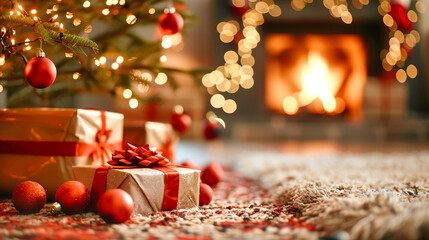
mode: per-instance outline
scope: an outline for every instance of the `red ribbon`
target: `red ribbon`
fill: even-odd
[[[167,128],[167,130],[165,136],[166,140],[163,144],[161,148],[160,146],[160,151],[163,152],[166,157],[173,163],[174,163],[174,154],[172,146],[173,148],[173,143],[171,135],[172,134],[174,133],[170,133],[170,128]]]
[[[130,166],[151,167],[164,166],[170,164],[170,161],[162,155],[162,152],[156,150],[156,147],[149,147],[148,143],[147,145],[137,147],[127,143],[127,146],[125,150],[117,150],[115,151],[111,161],[107,161],[110,165],[119,166]]]
[[[105,164],[105,157],[108,156],[109,149],[120,149],[122,146],[122,142],[117,142],[109,143],[107,142],[111,134],[111,130],[106,130],[106,119],[104,111],[100,111],[101,115],[102,127],[96,134],[95,142],[91,143],[83,142],[70,142],[48,141],[31,141],[9,140],[0,140],[0,153],[5,154],[22,154],[29,155],[52,156],[92,156],[94,161],[100,163]]]
[[[178,171],[164,166],[159,167],[150,167],[152,169],[160,171],[164,173],[164,194],[162,206],[162,210],[168,210],[177,209],[178,196],[179,192],[180,177]],[[97,168],[95,173],[91,190],[91,205],[95,211],[95,208],[97,202],[101,195],[106,191],[107,175],[109,169],[140,168],[137,166],[102,166]]]
[[[153,169],[159,170],[160,171],[164,173],[165,179],[164,195],[162,207],[162,210],[166,210],[177,209],[178,196],[180,179],[178,171],[167,167],[154,167]]]
[[[93,151],[92,156],[95,163],[100,163],[98,164],[105,165],[106,163],[106,158],[109,159],[109,149],[114,149],[109,146],[108,141],[111,135],[112,131],[113,130],[107,130],[106,127],[106,118],[105,111],[101,111],[101,120],[102,124],[101,128],[96,134],[96,141],[98,145],[98,147]]]

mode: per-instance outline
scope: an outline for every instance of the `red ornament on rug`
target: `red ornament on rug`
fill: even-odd
[[[158,23],[159,28],[162,34],[165,35],[170,35],[175,34],[179,32],[183,29],[184,23],[184,21],[182,17],[179,13],[175,12],[170,12],[166,13],[163,13],[160,17]]]
[[[210,203],[213,198],[214,192],[213,194],[213,189],[208,185],[204,183],[200,183],[200,187],[199,204],[200,206],[204,205],[208,205]]]
[[[222,180],[224,173],[224,171],[221,165],[217,163],[213,162],[212,161],[202,172],[201,179],[203,183],[205,183],[212,187],[216,187],[217,184]]]
[[[26,213],[24,214],[32,213],[36,213],[40,211],[43,207],[46,202],[47,198],[45,189],[38,183],[33,181],[24,181],[17,186],[14,190],[12,197],[12,201],[15,208],[21,213]]]
[[[391,5],[391,10],[389,13],[396,22],[398,26],[398,28],[403,30],[405,31],[409,31],[413,30],[413,24],[409,19],[407,15],[407,8],[402,4],[398,2],[392,2]]]
[[[199,169],[197,165],[192,161],[190,160],[188,160],[181,164],[181,166],[182,166],[193,169]]]
[[[108,223],[122,223],[128,220],[130,217],[134,207],[134,203],[132,198],[128,193],[121,189],[110,189],[101,195],[97,203],[97,213]]]
[[[209,121],[205,124],[203,132],[204,136],[207,140],[213,140],[218,139],[221,135],[223,131],[223,126],[217,121]]]
[[[57,191],[55,197],[55,201],[61,205],[61,209],[64,213],[69,214],[73,214],[80,213],[86,211],[89,205],[90,201],[90,193],[84,184],[78,181],[68,181],[60,186]],[[54,205],[55,207],[55,202]]]
[[[45,53],[43,51],[39,51],[38,57],[33,58],[26,64],[24,72],[26,81],[34,88],[45,88],[50,86],[55,80],[57,72],[56,68],[53,62],[49,59],[45,57]]]

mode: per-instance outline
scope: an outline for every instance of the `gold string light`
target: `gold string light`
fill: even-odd
[[[117,56],[115,60],[106,58],[106,56],[101,56],[97,59],[94,59],[94,63],[96,67],[107,68],[105,67],[110,66],[110,71],[105,72],[110,76],[115,72],[111,70],[118,70],[125,60],[123,56]],[[178,33],[173,35],[166,36],[162,37],[161,46],[165,49],[176,47],[174,50],[178,51],[183,48],[182,35]],[[105,7],[100,7],[101,14],[106,15],[116,15],[122,12],[118,10],[118,5],[122,6],[126,4],[126,0],[106,0]],[[148,91],[148,85],[138,81],[133,88],[126,89],[125,96],[131,95],[125,99],[129,99],[129,104],[130,108],[136,108],[140,104],[136,98],[131,98],[135,87],[141,93]],[[60,25],[57,21],[60,17],[58,13],[62,0],[57,0],[58,3],[56,3],[51,7],[46,10],[46,14],[52,14],[48,22],[54,23]],[[13,38],[8,35],[8,43],[15,48],[20,45],[24,45],[22,51],[27,51],[31,49],[30,44],[37,41],[35,40],[26,39],[23,43],[16,43],[15,38]],[[69,19],[74,26],[80,26],[83,21],[75,16],[73,12],[67,11],[62,14],[64,14],[63,19]],[[20,5],[16,4],[10,11],[10,15],[26,16],[31,17]],[[167,82],[168,78],[165,73],[159,72],[154,79],[154,82],[159,85],[163,85]],[[135,24],[138,19],[134,14],[127,12],[125,20],[127,24]],[[148,82],[152,81],[152,74],[145,72],[139,74],[141,78]],[[38,11],[35,8],[28,12],[35,21],[40,21],[40,18],[36,15]],[[86,34],[83,36],[87,36],[94,28],[90,25],[86,25],[83,30]],[[84,0],[81,7],[86,8],[92,7],[91,0]],[[5,31],[10,31],[15,36],[15,32],[12,28],[1,27],[1,34],[4,36]],[[6,61],[6,57],[4,53],[0,55],[0,66],[4,65]],[[80,72],[76,72],[71,75],[72,80],[78,80],[81,76]],[[168,60],[167,55],[161,55],[159,61],[164,63]],[[151,7],[152,8],[148,8],[148,14],[152,15],[156,13],[156,9]],[[65,52],[65,58],[71,58],[75,55],[70,52]]]

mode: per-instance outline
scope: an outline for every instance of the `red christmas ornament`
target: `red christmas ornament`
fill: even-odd
[[[38,56],[32,59],[26,64],[24,74],[25,72],[25,79],[32,87],[37,88],[45,88],[50,86],[55,80],[57,71],[55,66],[53,62],[49,59],[45,57],[45,53],[42,51],[40,51]]]
[[[132,197],[128,193],[121,189],[110,189],[101,195],[97,203],[97,212],[106,222],[111,223],[122,223],[129,219],[134,207],[134,203]]]
[[[223,127],[222,126],[219,122],[215,121],[208,121],[204,127],[203,133],[205,138],[208,140],[214,140],[220,137],[223,131]]]
[[[12,201],[14,206],[19,212],[24,213],[36,213],[40,211],[43,207],[46,202],[47,198],[45,189],[38,183],[33,181],[26,181],[19,184],[14,190],[12,197]]]
[[[183,134],[184,133],[188,130],[191,125],[192,121],[190,116],[186,114],[178,114],[174,113],[171,118],[171,124],[176,131]]]
[[[190,160],[188,160],[181,164],[181,166],[182,166],[193,169],[199,169],[196,164],[192,161]]]
[[[179,13],[175,12],[173,13],[165,13],[160,16],[158,24],[159,28],[163,35],[171,35],[179,32],[183,29],[184,23],[184,21],[182,17]]]
[[[204,183],[200,183],[200,187],[199,204],[200,206],[204,205],[208,205],[211,201],[213,197],[214,194],[212,188],[208,185]]]
[[[241,6],[239,6],[231,5],[231,9],[235,16],[239,18],[242,18],[245,13],[250,9],[249,5],[248,0],[245,0],[243,5]]]
[[[207,184],[212,187],[214,187],[222,180],[224,173],[222,166],[217,163],[213,162],[214,163],[210,163],[202,172],[202,174],[201,178],[202,182]]]
[[[405,6],[398,2],[392,2],[391,5],[391,10],[389,13],[396,22],[398,26],[398,28],[403,30],[405,31],[409,31],[413,30],[413,24],[409,19],[407,15],[407,9]]]
[[[73,214],[80,213],[86,211],[89,205],[90,201],[90,193],[84,184],[78,181],[68,181],[60,186],[57,190],[55,197],[55,201],[61,205],[61,209],[64,213],[69,214]]]

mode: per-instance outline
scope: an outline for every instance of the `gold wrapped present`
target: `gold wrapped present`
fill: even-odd
[[[73,179],[72,165],[104,164],[111,156],[111,151],[122,148],[123,128],[123,114],[95,110],[75,109],[43,108],[26,108],[22,109],[0,109],[0,156],[3,166],[0,171],[0,193],[12,193],[16,185],[25,180],[31,180],[39,182],[47,191],[48,197],[53,198],[57,189],[62,183]]]
[[[119,188],[129,193],[134,201],[134,207],[133,214],[144,214],[163,210],[182,209],[186,209],[198,207],[199,201],[199,179],[200,171],[186,168],[176,167],[161,167],[165,169],[151,168],[133,168],[117,169],[107,166],[75,166],[73,169],[75,180],[82,182],[89,190],[94,191],[92,182],[97,181],[95,176],[101,172],[106,171],[105,182],[105,190]],[[166,183],[165,176],[172,173],[177,175],[176,184]],[[177,191],[177,200],[170,200],[176,197],[168,197],[169,191],[173,192]]]
[[[91,189],[91,204],[94,209],[99,198],[106,190],[118,188],[122,189],[130,194],[134,201],[134,207],[133,214],[144,214],[163,210],[186,209],[198,207],[199,201],[199,189],[200,171],[176,166],[172,165],[169,160],[162,156],[161,151],[156,151],[156,147],[150,147],[146,145],[138,147],[128,144],[126,150],[117,150],[109,163],[113,166],[77,166],[73,167],[74,179],[86,185],[88,189]]]

